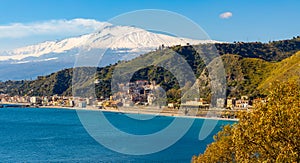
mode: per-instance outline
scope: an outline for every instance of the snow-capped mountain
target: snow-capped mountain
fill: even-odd
[[[105,55],[99,64],[99,66],[103,66],[117,62],[119,60],[126,60],[131,59],[141,54],[148,52],[157,48],[162,44],[166,46],[193,44],[217,42],[210,40],[195,40],[170,36],[168,35],[153,33],[139,28],[127,26],[115,26],[108,23],[97,32],[80,36],[57,41],[49,41],[38,44],[3,52],[0,53],[0,67],[1,79],[24,79],[33,78],[39,75],[43,75],[65,68],[73,67],[76,55],[86,48],[95,49],[105,49],[106,51]],[[23,72],[19,73],[21,69]]]

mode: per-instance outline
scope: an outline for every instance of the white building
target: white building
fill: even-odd
[[[81,108],[86,108],[86,104],[87,106],[86,101],[81,101],[78,103],[78,107]]]

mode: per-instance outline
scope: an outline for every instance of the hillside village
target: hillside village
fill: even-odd
[[[86,98],[67,96],[60,96],[56,95],[52,96],[11,96],[4,94],[0,94],[0,100],[2,104],[12,103],[21,104],[38,107],[38,106],[67,107],[75,107],[79,108],[94,107],[100,109],[111,107],[113,108],[122,107],[142,106],[147,107],[165,107],[173,109],[178,109],[180,105],[179,103],[166,103],[166,101],[158,100],[161,98],[157,92],[161,87],[154,82],[150,82],[145,80],[138,80],[138,81],[121,84],[119,84],[119,91],[109,98]],[[242,96],[241,98],[237,98],[217,99],[217,105],[215,109],[241,110],[246,110],[251,109],[254,104],[260,102],[266,102],[266,100],[261,98],[251,99],[247,96]],[[202,98],[197,98],[181,104],[182,107],[190,109],[206,110],[210,108],[210,102]]]

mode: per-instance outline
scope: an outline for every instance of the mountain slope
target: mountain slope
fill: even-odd
[[[289,57],[296,53],[298,51],[300,51],[300,36],[296,36],[298,37],[294,37],[291,39],[285,40],[273,41],[268,43],[254,42],[248,42],[226,43],[219,43],[215,44],[216,48],[219,52],[220,55],[229,54],[236,54],[244,57],[251,58],[259,58],[268,61],[273,61],[277,62]]]
[[[230,54],[222,56],[222,57],[225,69],[227,81],[228,96],[235,97],[236,97],[243,95],[255,96],[260,92],[255,88],[259,87],[257,86],[270,75],[269,71],[273,69],[273,64],[264,60],[255,58],[246,58],[236,55],[228,55]]]
[[[215,41],[195,40],[183,38],[179,38],[161,34],[152,33],[142,29],[133,27],[125,26],[118,26],[108,25],[98,32],[77,37],[72,38],[68,38],[60,41],[49,41],[38,44],[16,49],[11,51],[7,51],[0,55],[0,61],[10,60],[23,60],[29,57],[39,57],[51,53],[64,53],[72,49],[80,48],[86,44],[92,48],[115,49],[134,49],[137,51],[140,49],[149,49],[153,50],[159,46],[163,44],[166,46],[180,45],[184,45],[187,43],[195,44],[202,43],[206,43],[217,42]]]
[[[242,95],[247,95],[254,97],[264,95],[266,89],[270,83],[276,80],[287,80],[293,78],[299,78],[300,74],[300,51],[294,55],[280,62],[274,63],[255,58],[247,58],[237,55],[228,54],[222,56],[222,58],[225,68],[227,83],[227,96],[232,97],[238,97]],[[72,79],[74,71],[73,69],[65,69],[47,76],[42,76],[35,80],[31,81],[12,81],[0,82],[0,92],[15,95],[19,94],[22,95],[52,95],[56,94],[63,95],[72,95]],[[101,79],[99,83],[95,85],[95,89],[99,97],[101,96],[108,97],[111,93],[111,78],[117,65],[117,64],[97,69],[97,74],[93,74],[93,68],[78,68],[77,72],[80,76],[84,75],[89,78],[78,82],[75,84],[79,87],[78,91],[85,91],[88,86],[94,83],[95,78]],[[133,73],[132,81],[139,80],[154,80],[164,88],[167,92],[173,88],[178,89],[179,87],[175,77],[168,71],[160,67],[150,66]],[[206,73],[204,62],[196,58],[195,54],[186,52],[183,56],[188,62],[195,73],[201,86],[205,90],[201,90],[201,96],[205,97],[209,97],[209,79]],[[142,58],[157,53],[163,57],[169,52],[167,50],[148,53],[135,59],[137,63]]]
[[[216,43],[216,41],[208,40],[194,40],[185,38],[181,38],[160,34],[154,33],[138,28],[126,26],[116,26],[107,24],[97,32],[89,34],[57,41],[50,41],[13,50],[10,51],[0,52],[0,80],[18,80],[35,78],[37,76],[46,74],[66,68],[74,67],[76,60],[76,58],[79,54],[94,60],[95,57],[99,58],[103,56],[98,66],[100,67],[115,63],[121,60],[130,60],[142,54],[155,50],[161,45],[168,46],[192,44],[209,43]],[[105,51],[105,55],[101,53]],[[45,69],[41,69],[41,67],[45,67]]]
[[[286,81],[292,79],[300,80],[300,51],[290,57],[283,60],[279,62],[273,63],[275,62],[268,62],[261,59],[249,58],[242,58],[241,56],[233,55],[226,55],[222,56],[227,75],[228,95],[234,97],[242,95],[257,96],[265,93],[270,84],[276,81]]]
[[[269,75],[266,79],[261,82],[258,88],[262,90],[267,88],[269,85],[271,83],[275,81],[285,81],[291,79],[298,79],[299,81],[300,75],[300,51],[298,52],[292,56],[282,61],[277,63],[273,63],[272,66],[273,70],[269,73]]]

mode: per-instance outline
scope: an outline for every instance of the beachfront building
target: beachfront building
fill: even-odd
[[[86,101],[81,101],[78,103],[78,107],[81,108],[86,108],[87,104]]]
[[[233,109],[235,107],[236,99],[234,98],[228,98],[226,101],[226,108]]]
[[[174,108],[175,107],[175,103],[168,103],[168,108]]]
[[[236,100],[236,104],[235,107],[236,105],[235,109],[247,109],[251,107],[250,102],[249,100],[239,99],[240,100]]]
[[[30,103],[34,105],[41,105],[42,103],[42,99],[40,97],[34,96],[32,97],[30,97]]]
[[[147,100],[149,105],[153,105],[154,102],[156,98],[154,95],[155,94],[149,93],[147,97]]]
[[[186,102],[181,104],[182,107],[185,108],[189,108],[196,109],[194,108],[199,109],[208,109],[209,107],[209,103],[205,100],[202,98],[198,99],[196,98],[195,100],[191,100],[187,101]]]
[[[15,95],[17,96],[12,96],[12,97],[6,94],[0,94],[0,102],[3,103],[29,103],[30,101],[30,97],[28,96],[21,96]]]
[[[69,99],[69,105],[70,107],[74,107],[75,105],[75,101],[71,99]]]
[[[225,104],[225,99],[223,98],[217,98],[216,105],[217,108],[224,108]]]

